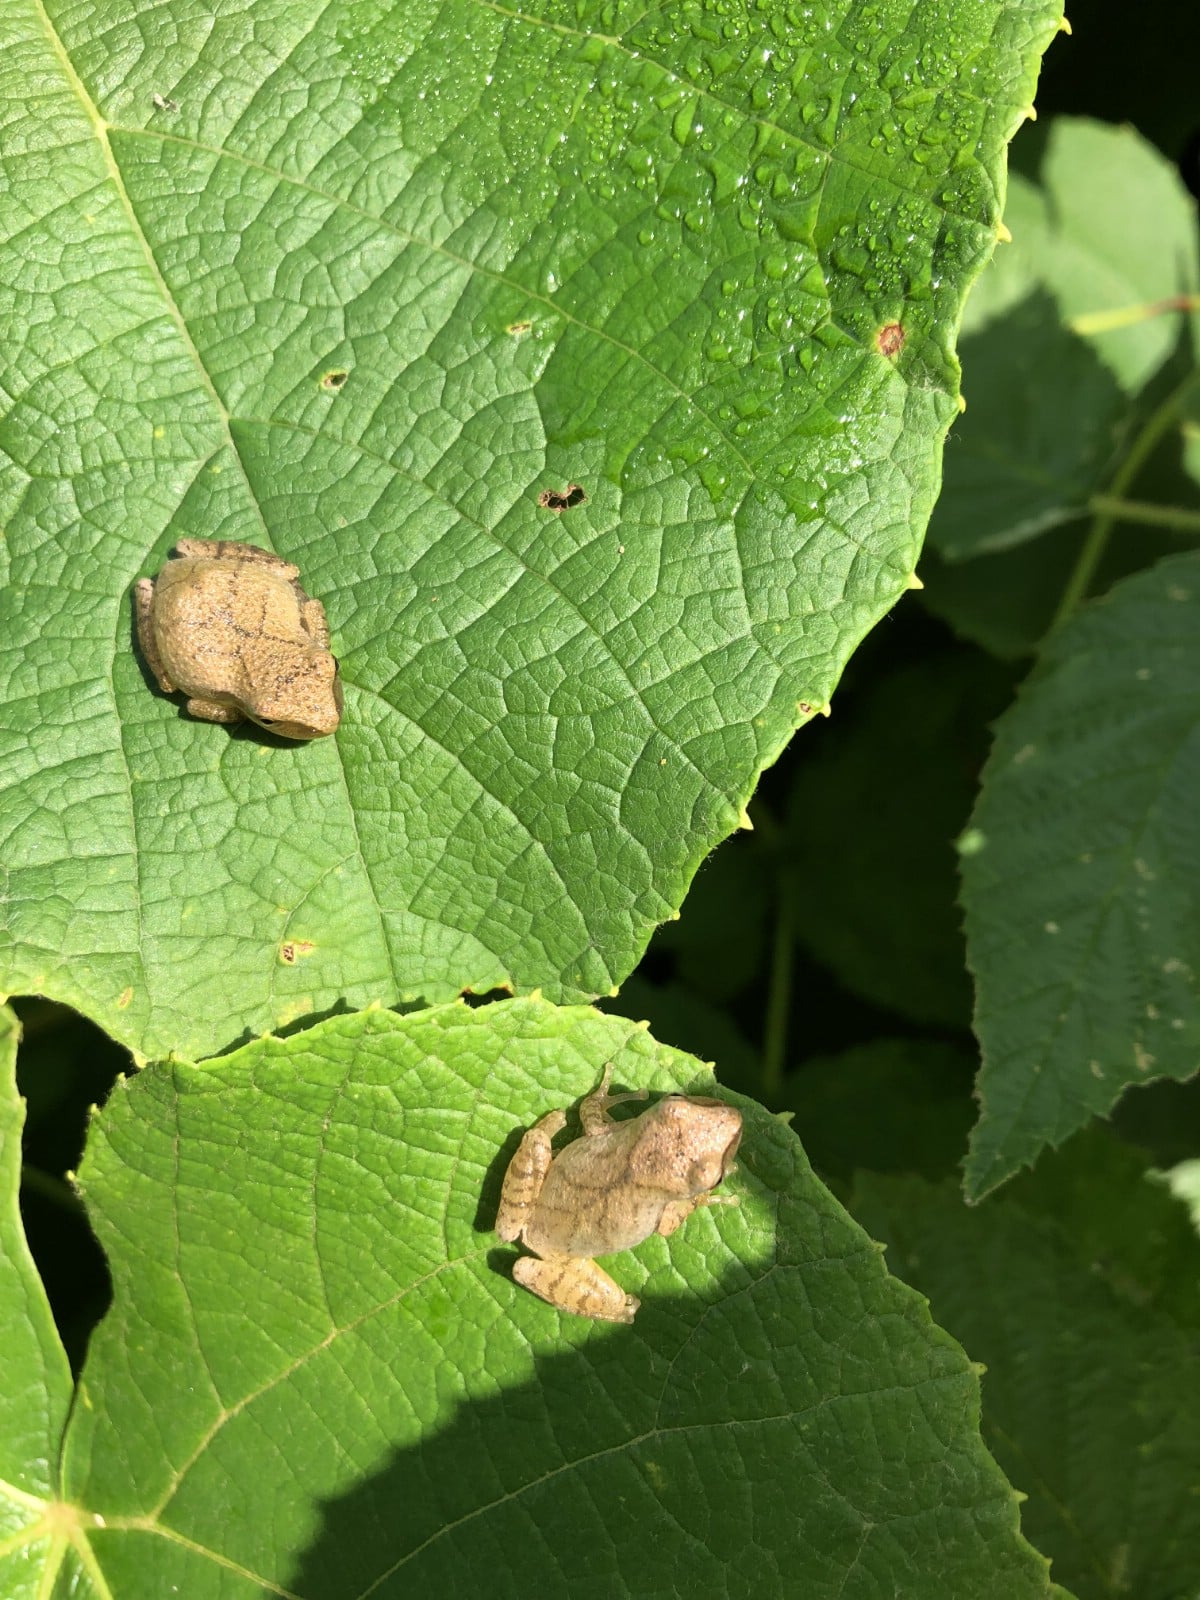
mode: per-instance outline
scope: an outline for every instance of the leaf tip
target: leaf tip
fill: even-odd
[[[909,576],[906,584],[906,588],[911,591],[916,591],[923,590],[925,586],[914,570]]]
[[[1067,35],[1071,35],[1073,31],[1070,23],[1064,12],[1059,21],[1058,30]]]
[[[998,220],[996,228],[996,237],[998,242],[1006,244],[1012,242],[1013,237],[1011,232],[1003,220]]]

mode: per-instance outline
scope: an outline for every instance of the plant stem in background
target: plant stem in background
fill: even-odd
[[[764,1099],[769,1103],[778,1096],[782,1088],[788,1045],[788,1024],[790,1015],[795,948],[794,911],[793,895],[790,885],[785,882],[781,886],[777,907],[773,934],[771,966],[764,1032],[762,1089]]]
[[[795,945],[794,907],[790,878],[784,868],[784,830],[760,797],[753,801],[753,826],[770,855],[775,858],[775,879],[778,895],[773,931],[769,980],[764,1022],[761,1089],[763,1098],[768,1102],[781,1091],[787,1058],[789,1018],[790,1014]]]
[[[78,1195],[64,1179],[25,1163],[21,1167],[21,1186],[32,1193],[36,1193],[56,1206],[79,1216],[84,1216],[83,1204]]]
[[[1098,493],[1088,501],[1088,509],[1095,514],[1105,513],[1120,521],[1162,527],[1185,533],[1194,532],[1200,534],[1200,512],[1177,506],[1164,506],[1146,502],[1125,499]]]
[[[1048,632],[1052,633],[1065,623],[1087,595],[1115,524],[1122,518],[1115,508],[1168,429],[1175,421],[1197,378],[1195,373],[1190,373],[1150,416],[1114,475],[1107,495],[1092,497],[1091,506],[1097,511]]]

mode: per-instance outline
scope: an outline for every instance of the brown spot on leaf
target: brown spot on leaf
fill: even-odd
[[[116,1003],[118,1009],[125,1009],[130,1004],[133,997],[133,991],[132,987],[126,987],[119,996]]]
[[[347,380],[349,375],[346,369],[333,369],[323,374],[320,383],[322,388],[335,391],[341,388]]]
[[[585,491],[578,485],[571,483],[564,491],[544,490],[538,495],[538,505],[557,513],[573,508],[585,502],[587,498]]]
[[[520,336],[530,331],[532,326],[532,322],[528,320],[520,320],[512,323],[507,326],[506,331],[508,334],[515,337]]]
[[[279,958],[283,964],[294,965],[299,959],[312,953],[315,947],[312,942],[302,941],[288,941],[281,944],[279,948]]]
[[[885,325],[879,329],[876,338],[877,346],[881,354],[890,358],[896,356],[903,347],[906,341],[906,335],[901,323],[894,322]]]

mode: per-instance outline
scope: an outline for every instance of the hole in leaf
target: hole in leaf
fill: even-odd
[[[584,490],[577,484],[569,484],[564,491],[544,490],[538,495],[538,505],[557,513],[573,508],[586,501],[587,496]]]

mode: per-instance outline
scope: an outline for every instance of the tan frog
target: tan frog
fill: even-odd
[[[513,1267],[514,1279],[559,1309],[601,1320],[631,1322],[641,1302],[625,1292],[590,1258],[633,1247],[655,1233],[672,1234],[698,1206],[738,1201],[709,1194],[729,1172],[741,1138],[743,1118],[735,1108],[712,1098],[671,1095],[658,1101],[640,1117],[615,1123],[607,1109],[626,1100],[646,1098],[646,1093],[608,1095],[613,1068],[608,1065],[598,1088],[581,1102],[579,1112],[584,1135],[555,1154],[550,1141],[567,1124],[564,1110],[550,1112],[525,1134],[504,1179],[495,1229],[503,1240],[521,1240],[535,1255],[518,1258]]]
[[[178,541],[176,558],[169,560],[155,579],[140,579],[135,590],[138,636],[143,654],[165,693],[186,692],[188,713],[203,720],[233,724],[246,718],[283,737],[305,741],[334,733],[339,723],[343,699],[336,660],[328,649],[329,633],[323,606],[299,587],[299,568],[267,551],[241,543],[190,539]]]

